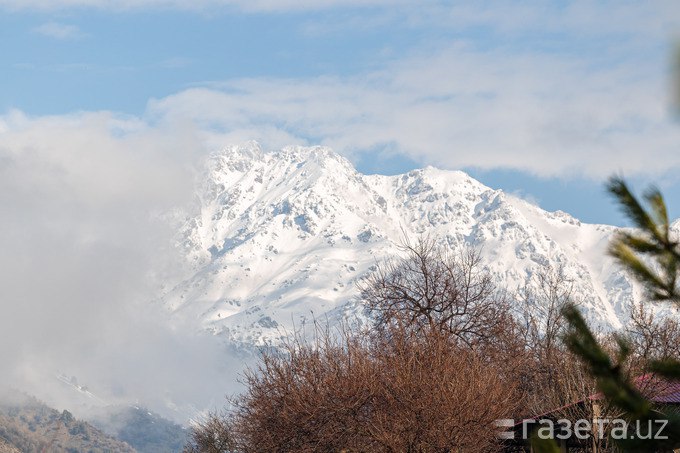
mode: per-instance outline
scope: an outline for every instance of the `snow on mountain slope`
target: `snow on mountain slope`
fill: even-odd
[[[355,283],[380,261],[399,252],[397,247],[405,235],[412,239],[427,233],[455,248],[466,244],[481,248],[485,261],[500,283],[512,290],[524,285],[536,271],[548,265],[563,265],[567,275],[576,281],[576,296],[582,299],[589,316],[601,325],[616,328],[626,319],[631,298],[640,296],[629,280],[604,253],[614,227],[582,223],[562,212],[549,213],[523,200],[489,188],[461,172],[438,170],[430,167],[395,176],[361,175],[347,160],[328,149],[293,147],[265,153],[254,143],[232,147],[209,158],[195,213],[187,215],[181,234],[181,244],[192,267],[192,274],[166,294],[163,300],[175,315],[199,319],[205,328],[245,344],[276,342],[281,336],[316,319],[335,321],[357,312]]]

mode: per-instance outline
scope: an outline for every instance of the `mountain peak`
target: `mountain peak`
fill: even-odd
[[[517,198],[489,188],[462,172],[427,167],[396,176],[364,175],[356,171],[350,162],[328,148],[293,146],[265,153],[255,141],[213,154],[208,165],[209,174],[199,192],[200,210],[186,222],[181,241],[196,272],[165,297],[169,307],[177,313],[200,319],[208,330],[247,343],[275,342],[282,334],[319,316],[333,318],[356,314],[356,282],[372,270],[377,262],[400,254],[399,243],[428,234],[450,248],[475,247],[482,250],[485,262],[500,284],[512,290],[533,282],[532,276],[548,267],[561,267],[579,284],[574,294],[583,299],[585,312],[602,326],[619,327],[636,292],[627,276],[617,270],[605,252],[612,229],[582,223],[563,214],[548,213]]]
[[[296,162],[313,161],[318,163],[322,163],[329,160],[338,161],[347,161],[343,157],[338,154],[328,147],[318,146],[288,146],[278,151],[273,151],[272,154],[281,158],[288,159]]]
[[[332,161],[350,165],[349,161],[328,147],[320,146],[301,146],[299,145],[287,146],[279,150],[264,151],[258,142],[254,141],[249,141],[241,144],[228,146],[219,152],[213,154],[210,158],[229,162],[246,164],[268,160],[286,161],[298,164],[308,162],[312,162],[322,165],[327,162]]]

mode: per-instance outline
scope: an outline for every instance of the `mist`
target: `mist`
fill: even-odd
[[[181,278],[186,267],[174,246],[176,232],[166,213],[181,211],[191,206],[196,167],[205,150],[195,130],[179,124],[151,127],[135,118],[123,118],[107,112],[74,114],[69,116],[31,118],[17,111],[0,118],[0,288],[0,329],[4,341],[0,342],[1,385],[26,391],[58,409],[67,409],[82,417],[93,407],[117,404],[140,404],[182,423],[200,411],[223,406],[225,395],[239,390],[235,379],[243,367],[244,357],[231,351],[229,345],[207,334],[196,325],[176,323],[158,301],[163,284]]]

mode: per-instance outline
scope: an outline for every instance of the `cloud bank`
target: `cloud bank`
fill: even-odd
[[[600,179],[614,172],[651,176],[673,173],[680,163],[675,147],[680,137],[680,129],[670,115],[671,38],[680,31],[680,4],[671,1],[637,2],[523,2],[504,1],[476,4],[427,1],[417,5],[374,0],[353,2],[293,0],[278,1],[202,0],[190,3],[171,0],[126,0],[118,3],[99,0],[0,0],[0,8],[44,9],[86,7],[106,9],[181,9],[190,4],[209,12],[220,11],[221,6],[266,13],[334,8],[342,5],[347,14],[306,15],[297,31],[314,39],[325,34],[352,33],[353,28],[386,28],[398,23],[398,29],[427,30],[426,39],[402,49],[386,48],[376,63],[350,75],[321,75],[297,78],[253,77],[193,83],[194,88],[149,101],[147,111],[135,120],[152,130],[158,127],[172,130],[177,123],[195,129],[202,143],[214,149],[236,141],[257,140],[269,149],[298,143],[327,145],[350,157],[378,151],[404,155],[417,162],[451,168],[514,169],[542,176],[583,176]],[[65,37],[72,32],[56,23],[42,31]],[[188,61],[169,59],[162,64],[182,68]]]
[[[676,152],[680,137],[680,128],[671,118],[663,71],[622,63],[592,69],[592,60],[526,53],[508,54],[501,49],[481,51],[464,42],[454,42],[443,50],[395,61],[384,69],[360,76],[305,79],[244,79],[190,89],[149,103],[147,115],[159,122],[191,121],[201,129],[213,147],[254,138],[271,148],[293,143],[322,143],[350,156],[382,150],[403,154],[419,162],[455,169],[464,167],[515,169],[542,176],[584,176],[601,179],[616,171],[630,175],[657,175],[667,173],[680,167],[680,154]]]
[[[192,193],[194,152],[201,147],[191,130],[148,128],[137,120],[104,113],[88,113],[56,117],[31,118],[15,111],[0,118],[0,235],[2,288],[0,327],[3,337],[0,354],[3,372],[0,383],[23,389],[56,406],[80,413],[91,405],[141,403],[182,422],[195,410],[221,405],[224,394],[234,389],[235,376],[242,366],[242,359],[232,355],[215,339],[201,333],[195,325],[173,325],[155,299],[159,293],[158,280],[176,275],[183,265],[172,246],[173,232],[167,223],[154,214],[188,203]],[[75,377],[97,397],[91,400],[56,379],[57,374]]]

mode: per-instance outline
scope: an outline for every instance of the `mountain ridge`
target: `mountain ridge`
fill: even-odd
[[[625,321],[631,301],[642,298],[640,289],[606,256],[607,243],[617,227],[584,223],[563,211],[548,212],[520,198],[490,188],[461,171],[449,171],[428,167],[393,176],[360,174],[347,159],[324,147],[289,147],[265,153],[254,141],[243,145],[229,147],[208,157],[193,212],[185,212],[177,241],[192,269],[188,277],[162,296],[165,304],[175,316],[188,316],[213,333],[250,345],[281,342],[287,333],[320,317],[336,322],[351,317],[361,320],[361,310],[356,301],[356,282],[387,257],[399,255],[399,242],[428,234],[452,249],[468,246],[481,248],[485,265],[493,272],[498,283],[512,290],[532,283],[532,276],[547,265],[564,268],[567,276],[577,282],[575,292],[590,319],[604,328],[620,328]]]

